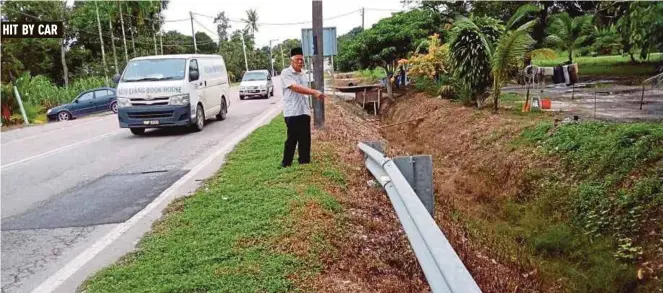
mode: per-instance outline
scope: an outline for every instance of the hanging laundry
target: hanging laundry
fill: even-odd
[[[573,64],[569,66],[569,73],[571,84],[574,84],[578,82],[578,66],[577,64]]]
[[[553,83],[556,84],[564,83],[564,78],[563,69],[561,66],[557,66],[555,67],[554,68],[553,79]]]
[[[552,67],[543,67],[544,72],[544,76],[554,76],[554,68]]]
[[[545,69],[543,67],[539,67],[538,70],[537,75],[538,83],[542,83],[544,86],[545,88]]]
[[[567,86],[570,85],[571,85],[569,74],[568,68],[570,67],[567,65],[566,65],[562,67],[563,69],[564,81]]]

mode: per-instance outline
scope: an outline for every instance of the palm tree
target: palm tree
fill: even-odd
[[[569,63],[573,63],[573,51],[577,48],[584,42],[589,34],[592,15],[586,15],[580,16],[573,18],[571,17],[565,12],[554,16],[551,22],[550,29],[551,34],[545,39],[546,42],[553,45],[562,47],[568,51],[569,57]]]
[[[258,15],[256,10],[254,9],[250,9],[246,11],[247,15],[247,19],[242,19],[242,21],[246,23],[246,25],[245,29],[247,30],[251,30],[252,37],[257,30],[258,32],[258,24],[257,26],[258,19]]]
[[[532,46],[535,44],[535,40],[531,37],[530,32],[536,23],[536,20],[532,20],[513,30],[507,31],[499,40],[496,46],[494,54],[491,59],[491,73],[493,77],[493,103],[494,111],[498,110],[499,99],[501,94],[501,89],[509,78],[510,68],[511,67],[522,62]]]
[[[529,51],[535,42],[529,33],[537,22],[537,19],[531,20],[520,26],[516,27],[528,14],[539,11],[540,7],[531,4],[527,4],[520,7],[516,13],[509,19],[504,27],[504,33],[500,35],[496,42],[492,43],[487,35],[483,33],[477,25],[470,19],[466,18],[462,18],[457,25],[474,27],[478,35],[490,62],[490,71],[493,82],[493,107],[496,112],[498,110],[499,100],[501,89],[507,81],[512,68],[522,62],[527,55],[532,53]]]

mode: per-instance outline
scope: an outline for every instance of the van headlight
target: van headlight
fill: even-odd
[[[169,101],[169,105],[186,105],[190,104],[190,101],[189,94],[181,94],[183,95],[179,95],[171,96]]]
[[[123,108],[130,107],[132,106],[131,102],[129,98],[119,97],[118,96],[117,101],[118,108]]]

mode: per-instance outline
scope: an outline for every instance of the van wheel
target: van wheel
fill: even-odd
[[[274,96],[274,89],[272,86],[269,96],[272,97]]]
[[[143,128],[130,128],[131,133],[135,135],[141,135],[145,133],[145,129]]]
[[[205,116],[203,108],[201,105],[199,105],[197,106],[196,115],[196,120],[194,124],[192,125],[195,132],[196,131],[202,131],[204,127],[205,121]]]
[[[222,98],[221,103],[221,108],[219,114],[216,115],[216,119],[222,121],[226,119],[227,113],[227,107],[226,102],[224,98]]]

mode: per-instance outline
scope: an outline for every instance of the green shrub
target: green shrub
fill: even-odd
[[[366,78],[370,82],[375,82],[380,80],[381,79],[386,77],[387,75],[384,69],[380,67],[377,67],[373,69],[365,69],[357,71],[356,74],[360,77]]]
[[[30,76],[29,72],[26,72],[16,79],[16,85],[24,105],[28,119],[32,122],[33,120],[42,121],[46,119],[43,116],[47,109],[65,103],[69,103],[79,94],[84,91],[95,88],[105,86],[104,78],[92,76],[75,80],[66,88],[57,86],[44,76],[40,75],[33,77]],[[13,117],[8,121],[3,121],[3,123],[22,123],[22,118],[17,100],[15,96],[12,84],[4,84],[1,86],[2,102],[3,106],[8,107]]]
[[[476,25],[466,22],[460,22],[455,25],[451,32],[450,47],[450,66],[456,80],[463,83],[466,90],[469,89],[471,93],[471,98],[473,102],[477,99],[482,100],[487,89],[492,84],[491,71],[491,67],[489,57],[489,49],[484,44],[481,39],[482,34],[486,39],[487,43],[494,44],[505,28],[498,21],[489,17],[475,17],[471,19]]]

